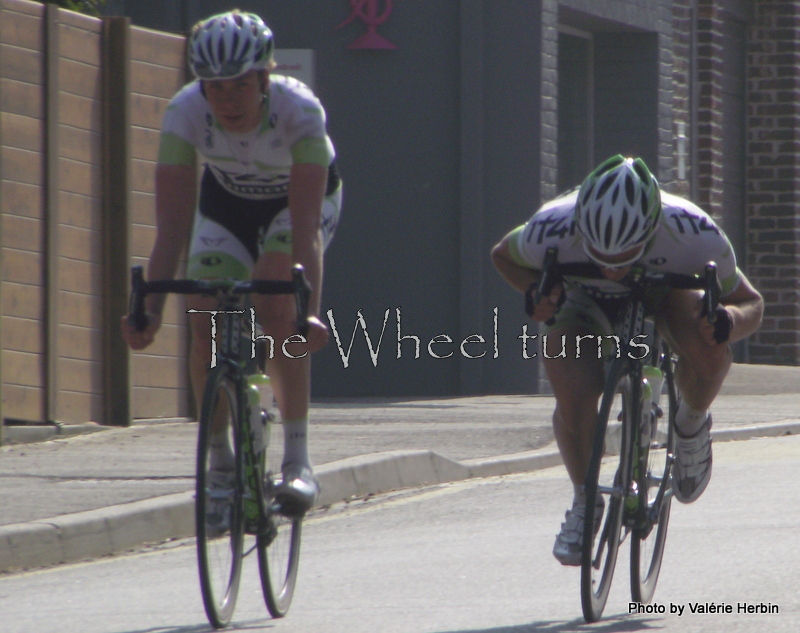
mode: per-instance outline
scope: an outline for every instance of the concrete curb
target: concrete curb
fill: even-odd
[[[43,442],[60,438],[67,438],[92,433],[109,430],[117,427],[104,426],[96,424],[43,424],[41,425],[8,425],[4,427],[4,446],[11,445]]]
[[[94,510],[25,523],[0,526],[0,573],[79,561],[131,550],[145,543],[194,536],[194,492],[190,491]],[[316,470],[322,490],[319,506],[391,491],[485,477],[498,476],[533,471],[562,464],[561,457],[555,449],[546,449],[483,459],[475,459],[457,462],[430,451],[394,451],[354,457],[320,466]],[[776,423],[713,431],[712,436],[716,441],[727,441],[800,434],[800,418]]]

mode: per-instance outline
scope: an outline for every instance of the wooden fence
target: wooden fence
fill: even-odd
[[[132,418],[185,417],[190,411],[187,383],[185,310],[178,300],[169,300],[163,329],[154,345],[144,353],[130,354],[119,334],[119,319],[126,309],[130,265],[147,261],[154,237],[154,171],[161,118],[168,101],[186,80],[183,37],[132,27],[126,18],[93,18],[27,0],[0,0],[0,265],[3,273],[0,283],[0,417],[3,421],[128,424]]]

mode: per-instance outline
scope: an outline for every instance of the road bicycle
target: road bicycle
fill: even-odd
[[[588,623],[599,620],[606,605],[620,545],[630,536],[630,579],[632,601],[645,604],[652,599],[660,571],[667,535],[672,495],[671,481],[675,442],[674,431],[678,400],[674,379],[675,358],[666,342],[659,335],[648,307],[650,296],[672,289],[705,289],[704,312],[711,323],[715,322],[720,291],[714,262],[705,267],[705,276],[653,272],[634,265],[623,282],[630,290],[629,298],[620,310],[615,336],[604,337],[614,348],[605,365],[605,385],[595,424],[592,454],[585,482],[586,510],[584,519],[581,570],[581,598],[584,617]],[[583,264],[558,264],[556,248],[550,248],[547,253],[533,305],[565,276],[602,277],[596,266]],[[666,412],[661,405],[662,391],[666,391]]]
[[[227,626],[233,614],[238,594],[243,558],[256,551],[263,594],[269,613],[276,618],[286,615],[291,603],[298,571],[303,516],[281,506],[275,495],[280,479],[283,442],[281,424],[275,424],[270,409],[272,402],[259,403],[256,384],[263,380],[265,350],[259,345],[254,310],[250,307],[249,294],[294,294],[297,308],[297,329],[300,334],[306,334],[310,289],[300,265],[292,270],[292,281],[176,280],[144,281],[142,267],[133,267],[130,320],[141,332],[147,325],[143,301],[148,293],[198,294],[216,297],[219,306],[212,314],[212,360],[205,387],[198,430],[195,508],[196,541],[201,591],[208,619],[215,628]],[[219,466],[212,468],[212,443],[226,442],[232,451],[234,467],[226,482],[220,482]]]

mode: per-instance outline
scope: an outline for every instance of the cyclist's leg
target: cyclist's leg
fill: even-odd
[[[267,370],[271,379],[276,399],[286,430],[295,429],[285,434],[296,440],[293,444],[287,440],[287,447],[292,451],[292,460],[297,460],[310,467],[306,445],[306,430],[299,427],[307,422],[310,391],[310,357],[300,344],[286,345],[286,353],[303,358],[291,358],[284,353],[283,342],[294,333],[295,306],[293,296],[281,295],[265,297],[253,297],[257,318],[266,335],[274,339],[274,354],[267,361]],[[291,279],[292,257],[284,253],[270,252],[260,256],[253,273],[255,279]]]
[[[556,400],[556,407],[553,414],[553,426],[555,438],[571,481],[577,486],[583,485],[586,471],[591,453],[591,447],[598,400],[603,388],[602,363],[594,355],[583,353],[579,359],[575,355],[575,343],[576,337],[590,334],[585,329],[567,326],[551,330],[548,334],[548,354],[554,355],[562,351],[561,337],[566,336],[566,357],[545,359],[544,367]]]
[[[565,302],[552,325],[543,327],[542,331],[549,341],[543,363],[556,400],[556,408],[553,415],[554,433],[566,467],[571,479],[576,486],[582,485],[590,457],[594,426],[598,403],[604,384],[602,359],[598,358],[597,336],[610,334],[611,328],[607,318],[598,305],[583,293],[575,290],[569,290]],[[578,346],[577,337],[584,337]]]
[[[672,290],[662,305],[657,320],[659,330],[678,357],[675,375],[675,381],[681,393],[683,402],[695,411],[707,411],[720,389],[731,365],[732,353],[729,345],[708,345],[700,336],[698,310],[702,292],[691,290]],[[703,420],[695,421],[694,425],[679,416],[678,430],[685,434],[694,434],[702,424]]]
[[[301,505],[312,505],[318,492],[318,486],[313,478],[311,461],[308,455],[308,406],[310,395],[311,358],[300,345],[289,345],[286,350],[292,356],[304,356],[296,359],[285,354],[282,347],[284,339],[294,334],[295,305],[293,296],[254,297],[257,317],[266,335],[272,336],[275,343],[275,354],[266,363],[284,425],[284,480],[287,485],[293,482]],[[290,216],[288,208],[278,213],[260,240],[261,253],[253,271],[253,279],[290,279],[293,266]],[[323,252],[332,239],[338,220],[341,198],[341,187],[323,201],[319,239]],[[320,261],[320,278],[324,267]]]
[[[187,277],[191,279],[232,279],[245,280],[249,278],[254,261],[248,250],[231,231],[217,222],[202,215],[197,211],[195,218],[189,249],[187,267]],[[205,380],[211,359],[211,330],[210,325],[211,315],[206,313],[189,313],[188,320],[191,335],[190,352],[190,376],[198,414],[202,402]],[[187,310],[212,311],[218,308],[216,300],[212,297],[204,297],[197,295],[189,295],[186,300]]]
[[[194,279],[217,279],[221,278],[248,279],[253,260],[248,251],[228,229],[198,212],[194,223],[187,264],[187,277]],[[218,309],[217,301],[212,297],[189,295],[186,300],[190,333],[189,368],[192,392],[195,399],[197,416],[200,416],[207,374],[211,363],[212,335],[210,324],[211,315],[203,312]],[[234,451],[229,444],[225,418],[221,417],[212,430],[210,456],[212,469],[227,471],[233,468]],[[201,312],[192,314],[193,309]]]
[[[603,389],[603,370],[602,359],[598,358],[596,334],[608,332],[607,321],[596,304],[578,291],[569,291],[566,300],[552,326],[545,326],[542,331],[547,337],[544,359],[544,366],[556,400],[556,408],[553,415],[554,434],[563,460],[573,486],[573,500],[553,549],[554,556],[563,564],[578,565],[580,561],[585,503],[584,485],[591,455],[598,401]]]
[[[673,473],[673,490],[678,501],[690,504],[702,494],[710,480],[713,460],[710,432],[711,422],[709,407],[718,393],[731,365],[732,355],[729,345],[708,345],[701,336],[699,329],[699,303],[701,296],[700,291],[682,290],[671,290],[659,313],[658,324],[660,330],[678,357],[674,380],[682,396],[675,419],[676,432],[675,467]]]

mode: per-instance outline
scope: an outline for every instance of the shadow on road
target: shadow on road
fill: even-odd
[[[213,633],[217,630],[207,622],[200,624],[196,624],[177,626],[151,627],[151,628],[131,630],[118,633]],[[275,628],[279,620],[270,619],[268,615],[267,617],[248,620],[234,620],[223,630],[227,633],[234,633],[238,631],[263,631],[269,629]]]

